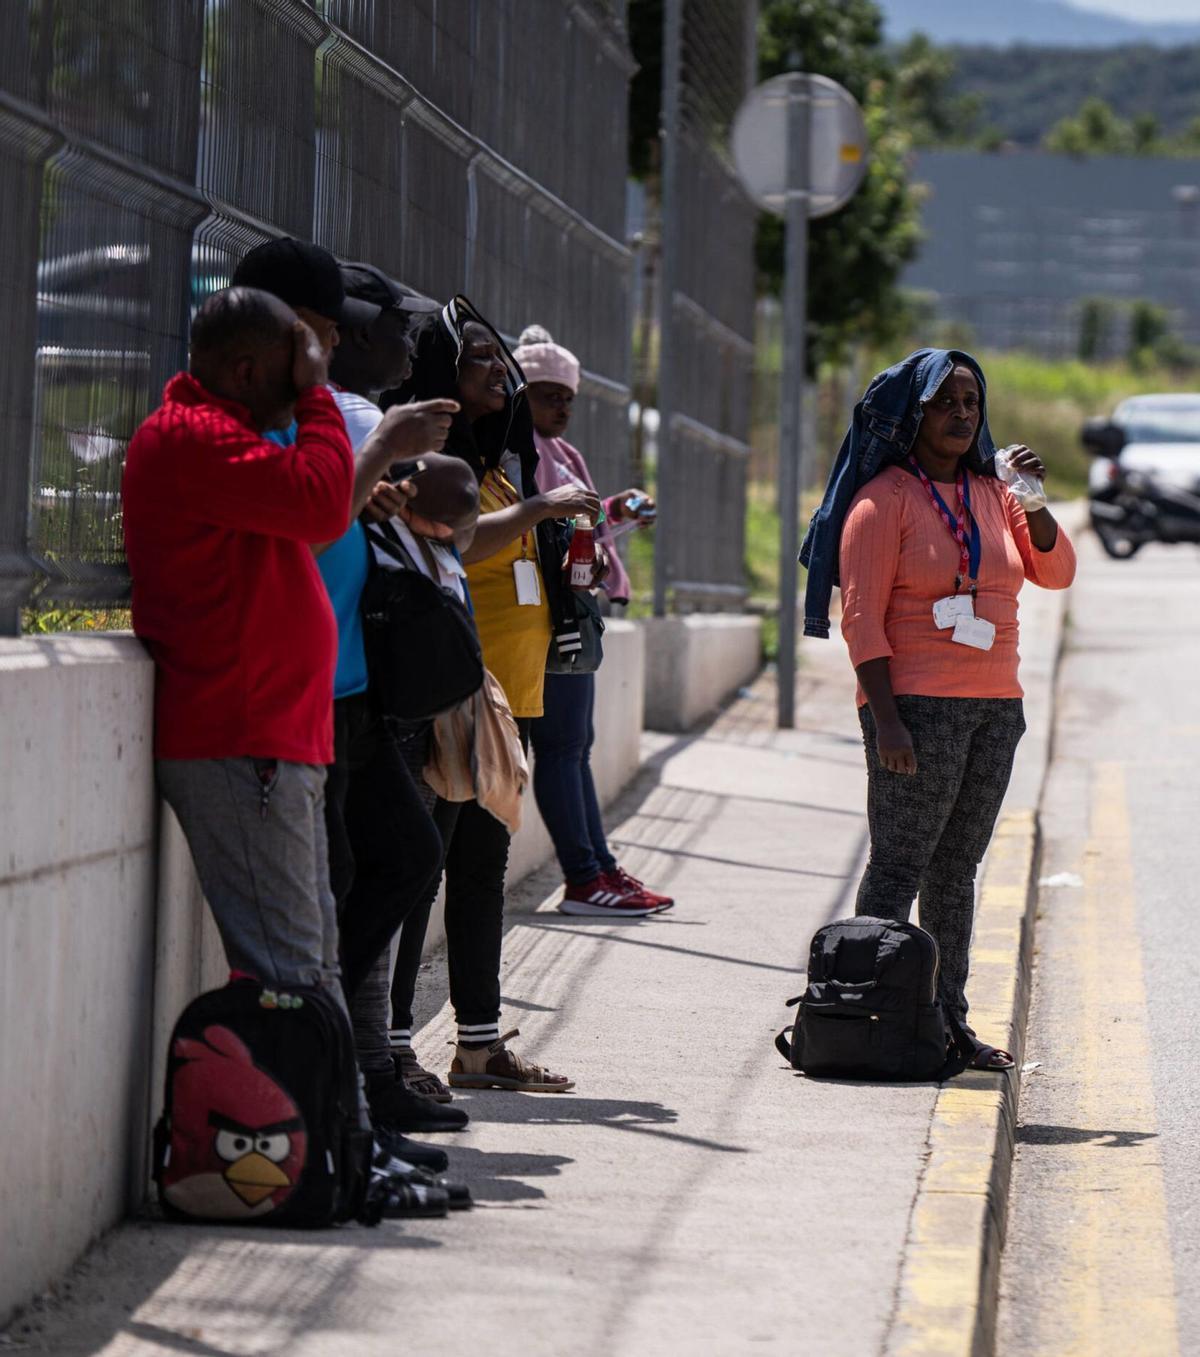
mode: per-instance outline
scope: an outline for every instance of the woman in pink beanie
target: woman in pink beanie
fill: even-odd
[[[565,879],[564,896],[558,907],[565,914],[638,918],[671,907],[673,899],[650,890],[619,867],[608,846],[590,767],[590,753],[594,738],[594,675],[547,674],[544,681],[544,715],[532,722],[531,740],[534,753],[534,791],[541,815],[551,835]],[[527,394],[539,457],[535,479],[543,493],[565,483],[596,490],[583,455],[563,438],[582,376],[578,359],[537,325],[523,331],[515,355],[529,383]],[[596,528],[596,541],[608,554],[611,569],[601,585],[615,603],[629,601],[629,579],[618,555],[610,523],[629,522],[643,527],[653,520],[654,502],[641,491],[630,489],[604,501],[605,521]]]

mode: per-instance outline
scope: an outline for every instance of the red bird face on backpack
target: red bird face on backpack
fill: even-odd
[[[307,1139],[301,1114],[292,1099],[266,1072],[254,1065],[248,1048],[226,1027],[206,1027],[201,1040],[179,1039],[172,1049],[173,1058],[186,1062],[175,1075],[169,1160],[163,1174],[164,1195],[171,1204],[186,1213],[210,1219],[244,1219],[266,1215],[284,1202],[296,1186],[305,1162]]]

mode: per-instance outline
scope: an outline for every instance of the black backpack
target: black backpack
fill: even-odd
[[[477,693],[484,681],[483,654],[474,621],[459,599],[421,572],[396,531],[388,524],[367,529],[370,557],[369,575],[361,600],[364,648],[373,695],[381,715],[410,721],[436,717]],[[378,547],[397,561],[401,569],[383,568],[376,563],[371,547]]]
[[[939,959],[936,939],[914,924],[864,916],[834,922],[817,930],[811,944],[805,994],[787,1002],[799,1005],[797,1022],[776,1037],[776,1046],[795,1069],[814,1076],[892,1080],[917,1080],[949,1077],[964,1068],[973,1051],[969,1038],[937,998]]]
[[[362,1213],[370,1168],[371,1132],[360,1128],[357,1068],[349,1020],[337,1002],[323,989],[303,985],[274,991],[251,979],[241,979],[198,997],[187,1006],[174,1027],[168,1052],[164,1110],[154,1133],[154,1177],[165,1214],[172,1219],[325,1226]]]

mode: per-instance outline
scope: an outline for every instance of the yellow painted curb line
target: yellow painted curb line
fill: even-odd
[[[938,1092],[929,1136],[928,1158],[915,1198],[900,1279],[897,1306],[885,1346],[886,1357],[984,1357],[991,1352],[1004,1224],[1014,1148],[1021,1056],[1031,988],[1032,951],[1040,845],[1035,812],[1022,810],[1003,817],[990,847],[978,904],[971,965],[972,1025],[991,1043],[1010,1049],[1018,1063],[1010,1073],[967,1071]]]

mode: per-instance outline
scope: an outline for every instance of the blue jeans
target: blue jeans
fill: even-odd
[[[617,866],[607,844],[590,765],[590,753],[594,739],[595,676],[546,674],[544,686],[544,715],[532,722],[531,740],[535,757],[533,779],[537,806],[549,831],[567,883],[581,885]]]

